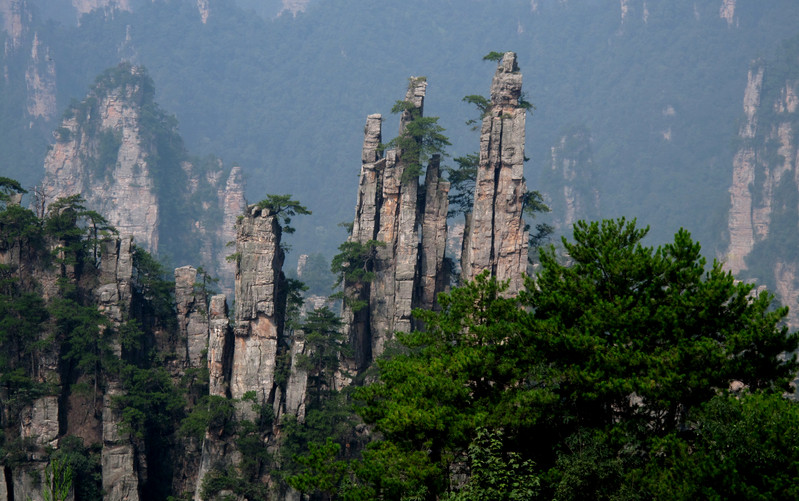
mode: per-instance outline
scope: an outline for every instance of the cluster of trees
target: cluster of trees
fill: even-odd
[[[784,395],[798,367],[794,355],[799,339],[781,324],[788,309],[775,307],[772,296],[737,281],[716,262],[708,266],[697,243],[682,229],[671,243],[655,249],[641,244],[648,230],[637,228],[635,221],[619,220],[576,224],[572,243],[564,239],[565,259],[551,248],[540,250],[540,271],[517,297],[508,297],[503,285],[485,275],[440,297],[441,312],[417,311],[427,329],[398,336],[398,344],[380,359],[368,383],[348,393],[354,411],[344,421],[367,424],[368,434],[333,427],[313,434],[314,424],[305,424],[306,452],[294,455],[295,472],[286,481],[315,499],[597,499],[794,498],[797,494],[795,479],[799,477],[799,407]],[[329,407],[318,406],[319,416],[341,414],[340,394]],[[368,442],[360,453],[352,454],[354,446]]]

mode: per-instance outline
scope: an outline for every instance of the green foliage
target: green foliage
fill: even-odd
[[[400,160],[404,165],[405,169],[402,174],[402,182],[407,182],[421,175],[423,171],[422,163],[435,154],[445,155],[445,147],[450,145],[449,139],[442,133],[446,130],[438,124],[438,117],[422,117],[420,110],[410,101],[397,101],[392,108],[392,113],[402,113],[409,118],[400,134],[387,143],[381,146],[382,149],[395,148],[398,152]]]
[[[574,228],[575,243],[563,242],[573,263],[568,267],[559,263],[552,249],[540,252],[542,272],[528,283],[528,292],[523,296],[543,329],[559,333],[538,347],[551,365],[565,371],[558,391],[569,396],[568,406],[577,423],[592,427],[624,429],[639,436],[666,433],[684,421],[687,411],[705,401],[733,380],[740,380],[754,388],[785,388],[797,366],[792,356],[781,361],[778,354],[794,352],[798,338],[779,325],[787,312],[786,308],[772,309],[773,296],[765,293],[750,298],[753,285],[740,284],[715,261],[708,272],[699,247],[683,229],[675,235],[674,242],[656,250],[640,245],[647,232],[622,219],[597,223],[578,222]]]
[[[799,495],[799,486],[795,483],[799,475],[799,404],[776,394],[746,392],[742,395],[720,394],[704,404],[694,417],[692,428],[693,437],[687,438],[685,434],[673,433],[654,443],[653,461],[637,472],[635,488],[641,489],[648,499],[793,499]]]
[[[205,395],[195,406],[186,418],[181,421],[180,428],[181,435],[193,437],[201,441],[205,436],[206,432],[229,435],[234,432],[234,415],[235,409],[233,400],[224,397],[213,395]]]
[[[335,286],[339,286],[343,283],[365,283],[370,282],[374,279],[373,266],[377,247],[385,247],[386,243],[375,240],[370,240],[363,244],[356,241],[349,241],[342,243],[339,247],[339,254],[333,257],[331,264],[331,271],[337,278]]]
[[[21,186],[19,182],[14,179],[2,176],[0,176],[0,203],[7,205],[11,200],[13,195],[22,195],[28,192]]]
[[[290,195],[276,195],[270,194],[264,199],[256,204],[261,209],[266,209],[274,216],[279,218],[283,232],[290,234],[296,230],[290,226],[291,218],[296,215],[310,215],[311,211],[297,201],[292,199]]]
[[[96,388],[104,369],[110,370],[115,366],[116,359],[111,350],[109,337],[111,329],[109,320],[94,305],[84,306],[74,299],[66,297],[60,297],[54,299],[49,306],[49,314],[54,319],[56,327],[56,335],[62,342],[62,359],[70,365],[72,369],[87,375],[93,379]]]
[[[113,403],[115,408],[121,411],[122,419],[125,429],[140,438],[144,438],[146,434],[165,436],[169,435],[173,425],[181,415],[185,404],[183,397],[173,383],[171,378],[164,367],[143,368],[132,365],[124,365],[120,371],[121,381],[126,393],[113,397]]]
[[[488,61],[497,61],[497,62],[502,60],[506,52],[502,52],[492,51],[482,57],[483,60]]]
[[[773,307],[769,294],[751,295],[753,286],[738,283],[715,262],[707,271],[699,247],[684,230],[677,233],[673,242],[655,250],[640,243],[648,231],[624,219],[574,225],[574,242],[563,241],[570,262],[562,264],[552,249],[541,251],[541,269],[518,298],[508,297],[502,285],[482,274],[476,280],[439,297],[441,312],[414,312],[428,329],[397,336],[404,350],[378,360],[379,379],[356,390],[357,412],[382,438],[369,447],[345,484],[368,490],[374,496],[379,481],[370,471],[387,478],[392,467],[400,468],[394,497],[441,496],[452,490],[449,473],[469,454],[472,473],[454,499],[529,498],[533,492],[558,499],[637,499],[640,485],[667,496],[675,479],[670,472],[684,471],[673,462],[695,460],[708,465],[730,457],[729,473],[742,466],[747,440],[763,442],[763,465],[791,443],[790,438],[766,431],[741,440],[740,457],[689,455],[702,446],[702,432],[709,443],[719,444],[721,430],[729,429],[728,442],[741,435],[736,426],[763,427],[741,412],[725,411],[730,422],[722,426],[706,405],[735,379],[755,391],[776,396],[767,405],[787,405],[777,400],[798,367],[795,358],[783,356],[796,350],[798,338],[779,325],[787,310]],[[691,486],[707,485],[720,469],[714,468],[687,482]],[[687,491],[685,498],[707,497],[708,489]],[[383,449],[392,451],[392,458],[367,453]],[[789,430],[794,416],[776,426]],[[756,474],[736,482],[751,485]],[[656,460],[665,467],[648,468]],[[758,416],[774,414],[770,407]]]
[[[453,158],[458,165],[458,168],[446,168],[448,179],[450,183],[449,201],[450,207],[448,214],[448,218],[454,217],[458,214],[467,214],[472,211],[474,203],[474,192],[478,166],[479,166],[479,153],[472,153],[462,157]]]
[[[73,485],[73,471],[71,465],[63,462],[53,457],[45,468],[45,477],[47,482],[42,491],[42,494],[45,501],[65,501],[67,500]]]
[[[356,391],[356,397],[364,402],[357,412],[404,453],[429,451],[430,468],[445,472],[456,458],[465,453],[475,438],[478,425],[494,430],[505,429],[510,443],[530,433],[530,429],[547,416],[543,409],[556,398],[546,384],[551,377],[535,351],[532,332],[523,325],[524,313],[515,298],[504,297],[505,285],[499,284],[484,273],[473,282],[438,297],[442,312],[415,311],[427,327],[426,331],[402,335],[397,338],[411,352],[378,361],[379,381]],[[439,478],[426,486],[432,493],[446,490],[447,479]]]
[[[345,346],[346,338],[341,329],[342,323],[337,314],[326,307],[322,307],[307,314],[304,322],[301,327],[304,334],[305,344],[305,354],[299,354],[297,360],[297,367],[308,372],[309,390],[308,392],[312,402],[319,406],[322,400],[333,389],[335,375],[339,368],[339,361],[342,354],[348,352]]]
[[[328,437],[324,444],[314,443],[309,444],[308,454],[296,457],[296,461],[304,467],[301,472],[288,478],[288,484],[302,493],[309,493],[320,492],[330,497],[336,494],[343,479],[347,472],[348,464],[336,459],[341,446]]]
[[[74,497],[76,501],[88,501],[102,498],[101,444],[97,443],[87,447],[83,444],[83,439],[73,435],[68,435],[60,439],[58,448],[50,453],[51,463],[57,463],[65,468],[70,468],[72,473],[71,478],[74,491]]]
[[[16,244],[21,247],[24,242],[29,251],[38,252],[44,248],[44,240],[42,231],[41,222],[31,210],[22,207],[18,205],[8,204],[0,213],[0,241],[5,248],[9,247]]]
[[[134,272],[133,277],[134,291],[147,301],[155,316],[163,325],[169,326],[175,324],[174,285],[173,274],[167,271],[166,267],[152,256],[149,252],[138,246],[134,245],[132,254],[133,258]]]
[[[538,478],[534,473],[534,463],[529,460],[522,460],[520,454],[514,452],[504,453],[503,435],[501,431],[491,432],[485,429],[478,428],[474,442],[469,447],[470,469],[470,477],[466,484],[456,493],[444,498],[453,501],[491,501],[496,500],[519,501],[532,499],[536,496],[540,482]]]

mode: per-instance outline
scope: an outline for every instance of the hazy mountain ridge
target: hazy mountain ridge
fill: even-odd
[[[529,99],[538,107],[528,124],[527,175],[531,187],[550,193],[562,192],[562,185],[548,186],[538,179],[550,161],[550,151],[563,127],[580,123],[590,129],[603,216],[627,215],[651,224],[659,242],[681,225],[690,228],[709,252],[726,247],[724,236],[732,139],[747,67],[753,58],[769,53],[783,39],[793,34],[797,8],[793,2],[673,2],[667,5],[648,2],[507,2],[501,11],[488,2],[446,3],[429,12],[426,3],[365,5],[360,2],[312,2],[298,16],[256,17],[226,2],[209,2],[210,15],[204,25],[196,2],[131,2],[132,12],[119,11],[110,16],[101,10],[82,16],[78,24],[47,25],[42,14],[49,2],[39,1],[38,26],[41,43],[51,47],[56,73],[57,108],[63,109],[72,97],[80,97],[95,74],[125,58],[146,66],[157,83],[159,103],[178,117],[189,149],[239,162],[248,180],[250,198],[258,199],[266,192],[291,192],[318,214],[300,223],[297,246],[310,253],[318,243],[328,255],[343,237],[334,224],[351,216],[352,190],[347,181],[358,171],[352,161],[360,144],[345,132],[360,127],[365,114],[388,111],[384,96],[399,92],[398,83],[411,74],[427,74],[433,105],[428,114],[440,116],[453,142],[452,155],[471,153],[474,135],[463,123],[475,113],[459,99],[483,87],[472,65],[489,50],[515,49],[528,76]],[[42,139],[19,127],[13,133],[30,143]]]

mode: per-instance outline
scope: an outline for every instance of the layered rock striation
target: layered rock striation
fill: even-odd
[[[439,156],[432,157],[428,166],[424,186],[420,188],[418,175],[406,175],[405,170],[420,160],[409,158],[412,153],[396,148],[381,152],[382,130],[382,115],[369,115],[366,122],[359,184],[353,228],[349,241],[369,248],[364,264],[373,275],[372,281],[344,281],[345,294],[354,303],[360,303],[358,310],[345,303],[343,316],[354,355],[353,370],[362,371],[384,351],[386,343],[396,331],[407,332],[413,327],[412,309],[424,305],[433,306],[437,292],[443,291],[447,281],[443,262],[446,237],[449,183],[440,178]],[[422,116],[427,82],[422,78],[411,78],[400,120],[399,135],[403,134],[411,121]]]
[[[208,272],[220,278],[226,291],[230,292],[233,280],[232,264],[225,262],[227,242],[233,240],[235,217],[242,212],[245,204],[241,169],[236,166],[227,169],[220,160],[211,157],[202,159],[189,157],[176,130],[176,122],[159,108],[154,101],[153,83],[140,67],[122,64],[102,74],[84,101],[68,110],[54,134],[56,140],[44,161],[45,175],[42,188],[45,204],[73,194],[82,194],[88,207],[104,215],[122,234],[134,236],[136,243],[151,252],[167,254],[179,262],[201,263]]]
[[[466,232],[461,260],[462,280],[471,280],[484,270],[489,270],[492,276],[510,283],[508,293],[513,294],[522,288],[522,274],[526,271],[527,261],[528,237],[523,216],[524,198],[527,192],[524,176],[524,157],[526,109],[522,102],[522,76],[517,65],[515,53],[507,52],[499,64],[491,85],[490,106],[483,119],[480,136],[479,163],[477,173],[472,214]]]
[[[794,258],[792,249],[799,245],[797,234],[799,227],[799,158],[799,75],[793,62],[797,56],[796,50],[787,45],[783,50],[789,52],[772,61],[755,61],[749,71],[743,101],[743,116],[736,142],[727,226],[729,234],[729,244],[724,257],[724,267],[737,275],[766,284],[784,304],[794,307],[799,297],[799,261]],[[799,320],[792,307],[788,321],[795,327]]]

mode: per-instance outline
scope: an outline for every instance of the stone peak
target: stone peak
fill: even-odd
[[[517,57],[515,52],[510,51],[505,53],[503,57],[498,66],[497,73],[515,73],[519,71],[519,68],[517,64]]]

